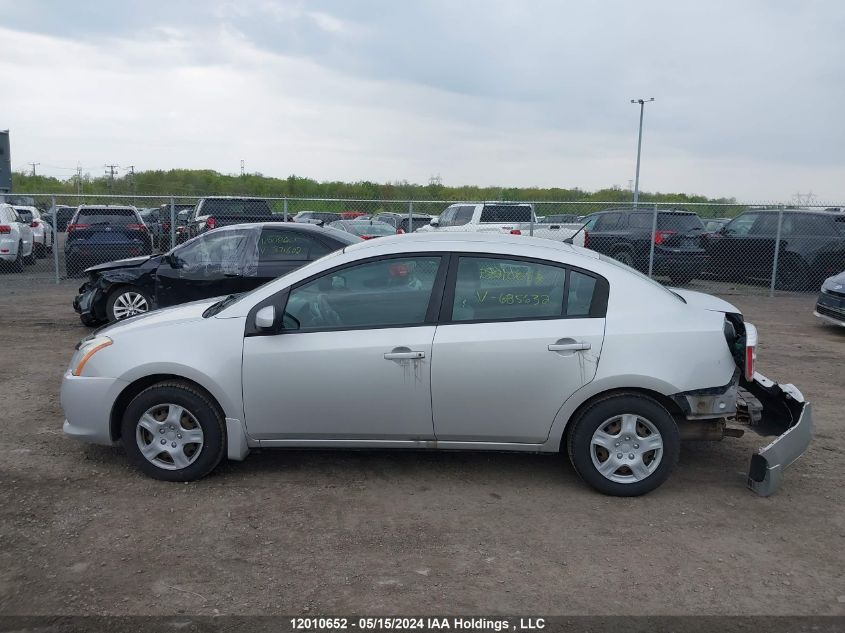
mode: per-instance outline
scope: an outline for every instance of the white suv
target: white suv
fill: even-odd
[[[0,204],[0,263],[10,267],[15,272],[23,272],[23,263],[34,264],[35,260],[33,249],[33,234],[29,224],[24,222],[16,210],[10,204]]]
[[[14,206],[23,222],[28,222],[33,234],[33,248],[36,257],[42,258],[52,251],[55,240],[52,227],[41,215],[40,211],[35,206]]]

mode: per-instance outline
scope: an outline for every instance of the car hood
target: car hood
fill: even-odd
[[[694,307],[717,312],[741,314],[741,311],[731,304],[715,296],[695,291],[678,288],[670,288],[670,290],[683,298],[687,304]]]
[[[141,328],[148,330],[163,327],[168,327],[189,322],[203,321],[202,313],[209,307],[225,297],[220,296],[147,312],[103,327],[95,331],[96,335],[119,336]]]
[[[125,268],[136,268],[154,260],[156,264],[161,261],[161,255],[145,256],[117,260],[90,267],[86,269],[86,273],[100,273],[104,271]]]

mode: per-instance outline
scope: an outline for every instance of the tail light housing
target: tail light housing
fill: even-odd
[[[166,231],[169,231],[171,226],[169,222],[163,222],[162,225],[162,229]]]
[[[745,325],[746,335],[746,341],[744,374],[747,381],[752,381],[755,373],[756,353],[756,348],[758,341],[758,336],[756,327],[746,321]]]
[[[0,234],[10,234],[11,232],[11,226],[7,225],[0,225]]]
[[[521,230],[517,229],[511,229],[510,232],[511,235],[520,235],[522,234]]]
[[[217,227],[217,222],[215,218],[213,217],[209,217],[206,221],[206,226],[209,230],[214,229]]]
[[[654,242],[657,246],[663,244],[666,240],[668,238],[677,232],[673,230],[656,230],[654,236]]]
[[[589,232],[586,230],[583,231],[584,238],[583,247],[588,249],[589,245]]]
[[[30,227],[32,228],[36,228],[39,226],[39,222],[36,220],[34,220],[30,222]]]
[[[400,227],[396,229],[396,234],[399,235],[405,234],[405,230],[401,227]]]
[[[89,228],[90,225],[86,224],[68,224],[66,228],[67,233],[69,233],[78,230]]]
[[[145,232],[148,230],[146,225],[144,224],[128,224],[127,223],[126,228],[130,230],[136,230],[140,231]]]
[[[370,240],[377,236],[369,235],[360,235],[361,238],[365,240]]]

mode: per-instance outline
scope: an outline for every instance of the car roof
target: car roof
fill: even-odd
[[[630,207],[612,207],[590,213],[589,215],[596,215],[609,212],[644,213],[652,214],[654,210],[653,208],[638,207],[634,208]],[[696,215],[696,211],[692,211],[682,208],[669,208],[659,208],[657,213],[689,214]]]
[[[760,212],[767,213],[776,213],[781,211],[793,214],[797,213],[818,215],[826,217],[842,217],[842,213],[834,211],[830,211],[823,209],[809,209],[793,207],[791,208],[753,208],[747,209],[744,213]]]
[[[83,210],[94,209],[123,210],[129,210],[137,212],[138,210],[136,207],[128,205],[112,205],[108,204],[104,205],[95,205],[81,205],[77,208],[81,211]]]
[[[406,245],[413,244],[416,248],[426,245],[430,245],[431,250],[461,251],[461,244],[484,244],[490,251],[499,254],[508,254],[516,247],[529,247],[566,253],[591,259],[600,259],[597,252],[554,240],[524,235],[515,235],[491,233],[455,232],[415,232],[410,234],[390,236],[354,244],[345,248],[345,252],[363,249],[373,249],[373,255],[404,252]]]

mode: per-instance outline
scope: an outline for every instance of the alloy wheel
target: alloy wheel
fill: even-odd
[[[116,320],[119,320],[147,312],[150,308],[146,298],[142,294],[132,291],[127,291],[118,296],[114,303],[112,310]]]

